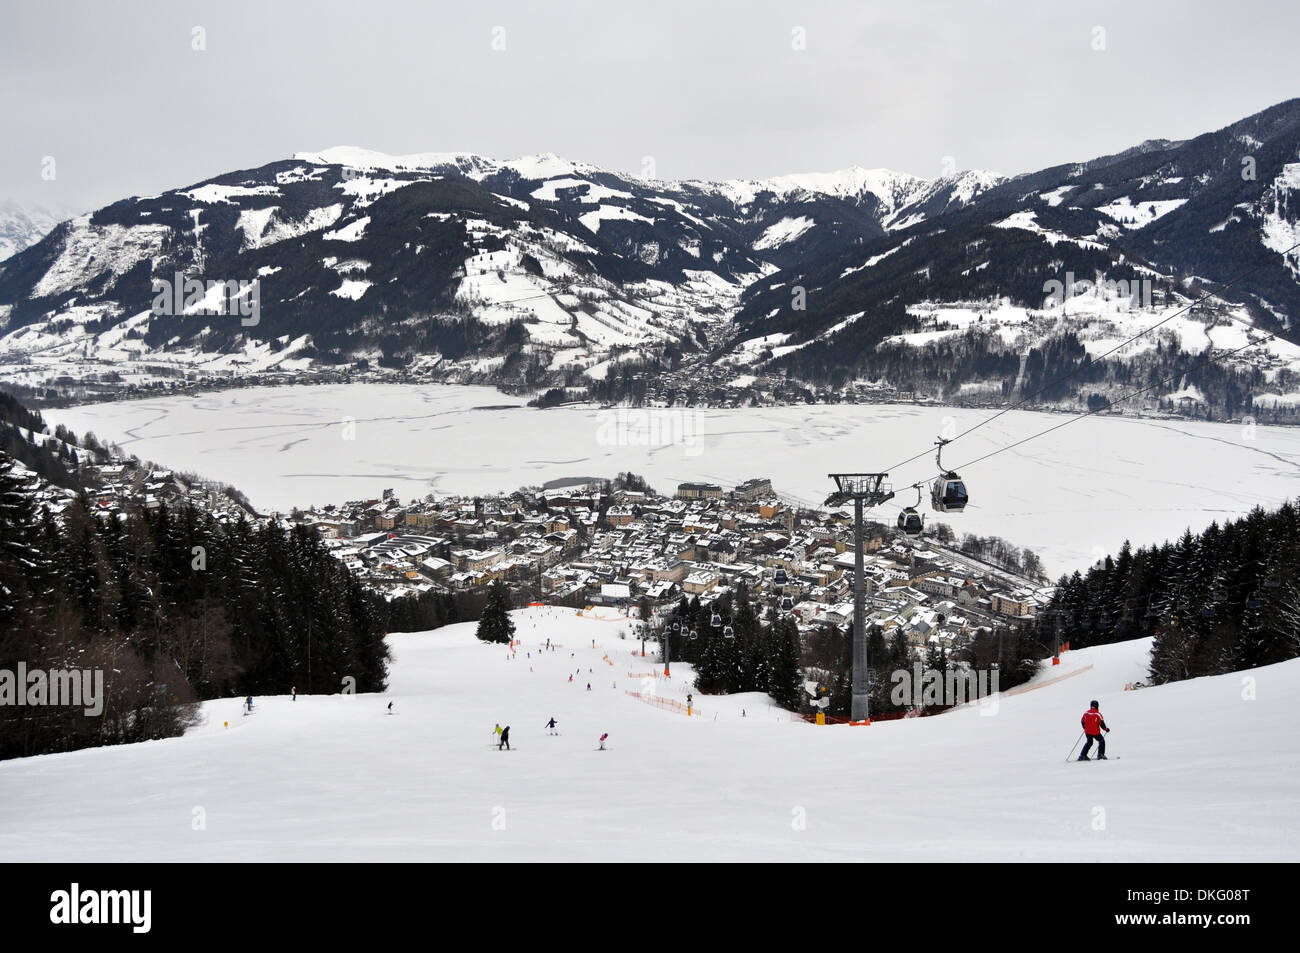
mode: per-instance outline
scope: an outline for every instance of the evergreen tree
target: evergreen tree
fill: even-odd
[[[507,644],[513,641],[515,630],[513,621],[509,614],[511,606],[508,588],[499,578],[492,584],[476,633],[479,639],[486,642]]]
[[[780,707],[793,711],[799,710],[805,696],[803,691],[802,674],[800,669],[801,653],[798,629],[793,619],[787,616],[779,619],[772,625],[770,636],[771,658],[767,673],[766,691]]]
[[[1192,637],[1182,623],[1181,617],[1174,616],[1160,626],[1153,640],[1149,666],[1149,671],[1152,681],[1158,685],[1191,677],[1191,660],[1194,650],[1192,643]]]
[[[33,597],[39,594],[47,568],[47,559],[40,549],[40,531],[28,482],[20,476],[14,460],[0,449],[0,627],[16,626],[19,614],[30,614],[34,608]]]

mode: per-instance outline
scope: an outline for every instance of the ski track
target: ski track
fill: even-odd
[[[792,720],[760,695],[695,696],[703,716],[693,718],[645,704],[610,685],[660,665],[635,655],[626,620],[583,617],[562,608],[516,610],[518,651],[476,642],[472,624],[388,637],[394,654],[388,693],[257,698],[254,717],[239,717],[240,698],[205,702],[206,721],[182,738],[0,762],[0,861],[246,862],[251,861],[898,861],[1300,861],[1300,780],[1289,714],[1300,680],[1300,660],[1241,673],[1125,692],[1124,684],[1146,676],[1149,639],[1070,652],[1017,691],[929,718],[823,728]],[[1110,728],[1107,765],[1084,769],[1064,761],[1089,698],[1098,698]],[[646,679],[660,696],[684,700],[691,667],[674,662],[672,679]],[[505,758],[490,741],[492,723],[507,725],[522,742]],[[615,677],[568,683],[574,669]],[[1255,700],[1242,698],[1247,675],[1256,682]],[[539,650],[548,636],[563,647],[553,653]],[[193,827],[195,808],[203,808],[205,827]],[[543,734],[552,715],[561,734]],[[593,756],[605,731],[608,750]]]

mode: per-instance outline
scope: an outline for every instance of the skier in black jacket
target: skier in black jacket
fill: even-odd
[[[510,728],[509,726],[505,726],[502,730],[500,737],[499,750],[500,750],[504,747],[505,750],[510,750],[508,736]]]

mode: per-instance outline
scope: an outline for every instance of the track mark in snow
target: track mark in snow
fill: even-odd
[[[1156,428],[1171,431],[1191,439],[1206,440],[1224,444],[1237,449],[1244,450],[1265,455],[1294,469],[1300,470],[1300,462],[1295,461],[1261,448],[1247,446],[1243,444],[1208,435],[1192,434],[1178,428],[1157,424],[1150,424]]]

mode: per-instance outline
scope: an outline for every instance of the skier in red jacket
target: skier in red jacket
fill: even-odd
[[[1098,743],[1098,754],[1096,760],[1105,760],[1105,740],[1101,732],[1110,732],[1099,710],[1099,703],[1093,699],[1090,704],[1090,709],[1081,717],[1081,723],[1087,740],[1077,760],[1081,761],[1090,760],[1088,754],[1094,742]]]

